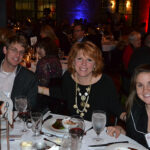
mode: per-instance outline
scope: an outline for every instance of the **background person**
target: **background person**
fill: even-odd
[[[125,47],[123,55],[123,62],[125,70],[127,70],[128,66],[128,64],[132,55],[136,48],[139,48],[141,45],[141,34],[138,32],[133,31],[133,32],[130,33],[128,38],[129,44]]]
[[[42,26],[40,32],[40,37],[43,38],[47,37],[51,39],[56,45],[59,49],[60,45],[60,43],[58,38],[55,33],[55,32],[51,26],[47,24],[43,25]]]
[[[148,35],[146,36],[144,42],[144,46],[141,47],[136,50],[131,57],[128,67],[128,71],[130,75],[132,75],[134,71],[134,69],[138,66],[142,64],[150,64],[150,34],[146,34]]]
[[[50,84],[51,81],[52,83],[54,79],[61,78],[62,74],[62,69],[60,61],[58,57],[57,51],[57,47],[55,43],[49,38],[44,38],[40,40],[39,40],[37,44],[36,45],[36,50],[38,54],[38,55],[41,59],[38,61],[36,69],[36,74],[38,78],[39,82],[39,85],[46,86],[48,87]]]
[[[41,59],[38,62],[36,68],[36,73],[38,80],[38,85],[44,86],[47,87],[59,86],[61,81],[62,73],[62,67],[59,59],[57,55],[57,47],[55,43],[49,38],[43,38],[38,41],[36,45],[36,50]],[[48,108],[54,113],[59,113],[60,108],[59,105],[60,101],[58,99],[47,97],[48,96],[38,94],[38,104],[41,110]]]
[[[75,24],[73,28],[73,43],[78,42],[83,42],[87,40],[87,38],[85,36],[85,29],[84,25],[80,23],[81,24]]]

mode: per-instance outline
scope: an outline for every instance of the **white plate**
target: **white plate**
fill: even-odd
[[[58,117],[60,118],[52,118],[44,122],[43,127],[45,129],[48,131],[49,131],[53,134],[59,135],[63,136],[65,132],[66,134],[67,130],[68,129],[56,129],[51,126],[55,123],[55,121],[58,119],[64,119],[62,118]]]
[[[128,143],[118,143],[120,144],[115,144],[108,146],[107,146],[105,150],[130,150],[132,149],[128,149],[128,147],[137,149],[138,150],[148,150],[142,146]]]

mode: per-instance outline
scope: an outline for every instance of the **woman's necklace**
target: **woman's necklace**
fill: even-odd
[[[90,104],[88,104],[89,97],[91,89],[91,85],[90,85],[87,87],[85,92],[83,93],[85,94],[82,94],[79,87],[77,83],[76,84],[76,88],[75,91],[76,89],[75,98],[75,103],[73,107],[75,110],[76,108],[76,113],[81,115],[79,116],[82,117],[83,117],[86,112],[87,112],[87,108],[91,107],[90,106]],[[81,110],[79,109],[78,104],[78,98],[77,100],[78,94],[81,98],[81,101],[80,106],[84,109]]]

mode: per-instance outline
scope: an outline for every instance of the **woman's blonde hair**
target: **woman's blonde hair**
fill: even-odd
[[[50,39],[54,40],[58,39],[52,27],[48,25],[45,25],[41,27],[41,29],[40,33],[44,33],[46,36],[47,37],[52,38]]]
[[[87,41],[85,42],[78,42],[73,45],[69,54],[68,61],[68,71],[73,74],[75,73],[74,61],[79,51],[82,51],[83,53],[83,55],[91,57],[95,62],[95,66],[93,72],[93,76],[97,76],[102,72],[103,66],[104,65],[103,62],[102,54],[99,48],[94,44],[91,42]]]

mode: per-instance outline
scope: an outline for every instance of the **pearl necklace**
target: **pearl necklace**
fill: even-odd
[[[73,107],[75,110],[76,108],[76,113],[81,115],[79,116],[82,117],[85,115],[83,114],[87,112],[87,108],[91,107],[90,106],[90,104],[88,104],[89,97],[91,89],[91,85],[89,85],[86,89],[86,91],[83,95],[80,91],[80,87],[79,89],[77,82],[76,85],[76,92],[75,99],[75,103]],[[80,97],[81,97],[81,101],[80,106],[84,108],[81,110],[80,110],[78,106],[78,102],[77,98],[78,92]]]

